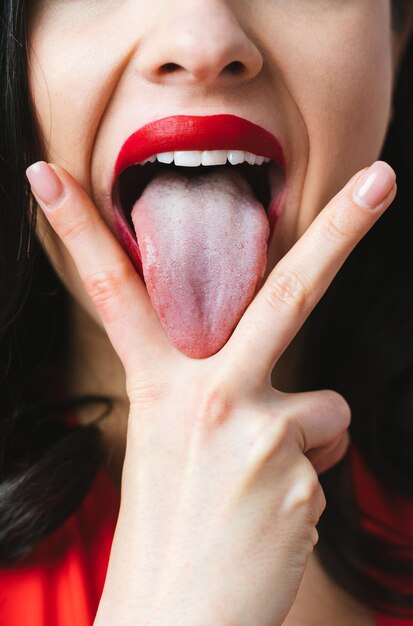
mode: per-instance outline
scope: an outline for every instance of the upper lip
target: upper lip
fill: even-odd
[[[284,151],[280,142],[274,135],[261,127],[247,120],[234,115],[222,114],[209,116],[186,116],[182,115],[166,117],[147,124],[127,138],[122,146],[117,158],[113,174],[113,182],[127,168],[148,158],[158,153],[181,150],[239,150],[248,151],[261,156],[267,157],[276,162],[285,170],[285,162]]]

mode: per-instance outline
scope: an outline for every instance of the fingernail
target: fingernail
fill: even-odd
[[[39,161],[29,167],[26,171],[26,175],[33,191],[38,197],[42,201],[47,205],[53,205],[60,199],[64,192],[64,188],[60,180],[54,170],[44,161]]]
[[[396,181],[396,175],[393,169],[385,162],[381,161],[377,161],[371,165],[367,171],[363,173],[357,182],[353,191],[353,197],[355,202],[360,206],[367,208],[374,209],[382,203],[391,191]]]

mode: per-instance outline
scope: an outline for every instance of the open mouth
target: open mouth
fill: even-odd
[[[202,204],[213,196],[215,203],[220,201],[215,192],[217,183],[223,195],[223,202],[232,201],[235,179],[244,183],[244,190],[236,192],[240,209],[247,196],[256,200],[265,212],[269,227],[269,244],[279,215],[285,202],[286,164],[282,142],[274,135],[251,121],[229,114],[194,116],[177,115],[163,118],[150,122],[128,137],[120,149],[114,168],[111,186],[111,201],[116,230],[122,243],[138,270],[142,270],[139,238],[135,232],[133,216],[145,200],[148,192],[155,184],[159,194],[163,194],[163,202],[173,207],[174,197],[163,193],[158,181],[173,180],[186,180],[188,188],[194,188],[205,181],[206,194],[196,201]],[[236,220],[236,202],[233,209]],[[190,219],[190,214],[182,219]]]
[[[269,216],[271,205],[276,201],[282,190],[285,177],[283,171],[279,165],[272,161],[266,160],[260,164],[251,165],[247,161],[233,165],[229,162],[224,165],[179,166],[173,162],[169,164],[160,162],[152,157],[152,163],[150,159],[143,165],[139,164],[129,167],[116,179],[112,193],[113,204],[117,211],[118,216],[128,225],[131,234],[135,237],[131,214],[133,207],[142,194],[149,183],[162,171],[173,171],[184,173],[188,178],[206,175],[214,171],[237,170],[249,184],[254,194]]]
[[[173,346],[192,358],[202,358],[212,355],[224,345],[244,311],[261,285],[267,266],[267,252],[278,217],[285,203],[286,165],[282,143],[277,137],[256,124],[236,116],[223,114],[208,116],[171,116],[149,123],[131,135],[123,144],[116,160],[111,183],[111,195],[115,226],[121,243],[144,282],[154,308]]]

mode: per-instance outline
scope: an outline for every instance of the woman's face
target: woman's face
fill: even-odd
[[[283,140],[287,165],[284,203],[269,250],[267,274],[310,224],[320,210],[356,171],[378,158],[391,116],[392,87],[403,40],[391,30],[391,8],[388,0],[169,0],[39,0],[32,2],[30,21],[30,81],[32,94],[44,139],[46,159],[67,169],[90,194],[110,227],[115,230],[108,204],[108,190],[116,158],[127,137],[149,122],[173,115],[209,116],[223,113],[236,115],[256,123]],[[64,282],[95,320],[99,319],[66,252],[39,212],[39,234]],[[236,62],[243,71],[233,72],[225,68]]]

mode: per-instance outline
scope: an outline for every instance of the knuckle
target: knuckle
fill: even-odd
[[[234,399],[223,381],[218,383],[210,384],[207,389],[202,391],[201,402],[198,399],[196,413],[196,422],[208,428],[218,426],[227,421],[232,412],[234,404]]]
[[[313,547],[318,543],[319,539],[319,535],[318,530],[314,527],[312,530],[312,535],[311,540]]]
[[[275,274],[275,275],[269,286],[269,288],[265,293],[270,306],[277,309],[281,306],[287,306],[297,311],[304,309],[309,298],[309,290],[302,279],[296,271],[289,269]]]
[[[284,448],[287,444],[291,442],[294,436],[297,431],[297,425],[292,417],[280,417],[275,420],[271,430],[271,437],[267,438],[271,441],[272,450],[275,451]]]
[[[73,241],[83,235],[90,226],[87,216],[83,214],[79,217],[75,215],[69,215],[64,211],[58,211],[57,209],[54,220],[54,226],[60,237],[67,242]]]
[[[300,476],[293,484],[287,496],[286,507],[290,513],[304,510],[311,513],[315,508],[319,509],[319,505],[316,501],[318,497],[320,487],[316,471],[312,470],[310,471],[302,472]],[[318,522],[318,516],[316,520]]]
[[[130,404],[130,414],[142,415],[144,408],[149,407],[152,411],[154,405],[162,400],[166,395],[168,390],[167,385],[163,380],[158,377],[156,380],[150,379],[145,379],[141,377],[138,383],[134,380],[130,385],[127,380],[127,391]]]
[[[334,211],[331,211],[322,224],[322,233],[324,237],[333,242],[342,241],[351,238],[354,234],[354,217],[348,209],[348,207],[336,207]]]
[[[292,444],[296,437],[297,426],[292,418],[279,417],[276,420],[272,419],[269,427],[260,430],[257,437],[253,436],[254,442],[250,459],[251,465],[255,468],[261,468],[268,463],[272,463],[275,460],[279,468],[288,465],[290,459]]]
[[[320,518],[324,511],[325,511],[327,504],[326,498],[323,490],[320,484],[319,485],[319,490],[318,488],[319,498],[318,505],[317,518],[318,516],[317,523]]]
[[[124,277],[121,273],[105,272],[103,271],[92,274],[85,278],[84,282],[86,290],[96,307],[100,309],[105,307],[120,291],[124,282]]]

